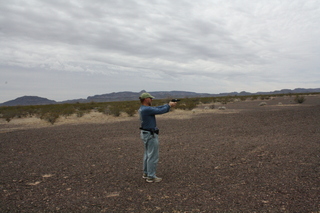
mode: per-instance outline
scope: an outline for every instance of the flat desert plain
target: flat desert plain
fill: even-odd
[[[278,97],[264,101],[268,105],[260,106],[261,100],[249,100],[225,104],[226,110],[219,110],[217,104],[214,110],[204,104],[193,111],[174,110],[169,113],[157,116],[158,126],[160,130],[160,160],[158,166],[157,175],[163,178],[162,183],[146,183],[142,178],[142,165],[143,145],[139,135],[139,122],[137,116],[131,117],[122,116],[117,118],[95,113],[79,118],[72,117],[61,119],[52,125],[36,119],[15,119],[7,123],[1,120],[0,127],[1,193],[0,212],[320,212],[320,95],[308,95],[304,103],[296,104],[291,97]]]

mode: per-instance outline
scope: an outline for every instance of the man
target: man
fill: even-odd
[[[140,135],[144,143],[143,171],[143,178],[146,179],[146,182],[151,183],[158,182],[162,181],[162,178],[156,176],[156,169],[159,158],[159,143],[158,138],[159,130],[156,125],[156,120],[155,115],[159,114],[163,114],[169,112],[170,108],[176,106],[177,102],[170,102],[162,106],[152,107],[152,99],[155,98],[148,93],[142,93],[139,98],[141,103],[140,109],[138,110],[140,118],[141,124],[141,128],[140,126],[141,131]]]

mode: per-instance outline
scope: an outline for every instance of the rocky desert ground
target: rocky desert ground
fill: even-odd
[[[72,117],[61,119],[53,126],[35,118],[15,119],[9,122],[0,121],[0,150],[1,154],[0,185],[1,193],[0,212],[320,212],[320,95],[309,95],[304,103],[298,104],[293,101],[293,97],[279,97],[268,100],[241,101],[225,104],[226,110],[219,110],[220,105],[216,104],[213,110],[209,105],[203,105],[192,111],[175,110],[164,115],[159,115],[157,119],[160,130],[160,161],[158,167],[158,175],[164,179],[161,183],[146,183],[142,178],[142,162],[143,146],[139,136],[139,124],[137,116],[115,118],[95,113],[80,118]],[[266,106],[258,106],[262,102],[267,102]]]

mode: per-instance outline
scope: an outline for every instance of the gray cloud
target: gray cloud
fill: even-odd
[[[57,100],[77,98],[91,95],[124,90],[138,91],[145,89],[150,91],[161,90],[184,90],[213,93],[233,91],[268,91],[285,88],[308,87],[319,87],[320,83],[319,65],[320,5],[318,0],[312,1],[295,0],[277,1],[201,1],[197,2],[184,0],[172,1],[86,1],[82,0],[70,1],[27,1],[14,0],[0,2],[0,80],[1,95],[0,102],[15,98],[22,95],[36,95],[41,90],[41,96]]]

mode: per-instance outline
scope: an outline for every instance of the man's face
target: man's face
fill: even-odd
[[[146,98],[146,102],[148,106],[151,106],[152,104],[152,98]]]

